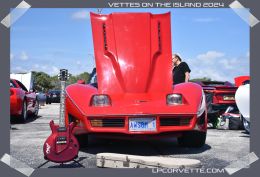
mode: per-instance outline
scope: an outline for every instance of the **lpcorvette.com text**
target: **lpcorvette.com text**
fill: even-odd
[[[215,174],[218,173],[225,173],[225,169],[211,168],[153,168],[152,171],[152,173],[160,173],[169,174],[173,173],[171,174],[175,174],[188,173],[186,174],[195,173]]]

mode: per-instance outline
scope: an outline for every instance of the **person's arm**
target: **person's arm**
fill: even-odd
[[[187,63],[185,62],[183,62],[183,69],[185,76],[185,82],[189,82],[190,77],[190,73],[191,71]]]
[[[190,73],[189,72],[185,72],[185,82],[189,82],[190,77]]]

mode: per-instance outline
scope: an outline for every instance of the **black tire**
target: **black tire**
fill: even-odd
[[[79,143],[81,149],[82,148],[86,148],[88,145],[88,134],[83,134],[79,135],[75,135],[75,136],[77,139]]]
[[[241,115],[243,127],[246,132],[246,133],[250,134],[250,122],[249,122]]]
[[[27,110],[27,106],[26,101],[23,101],[22,106],[22,112],[20,116],[20,119],[22,123],[25,123],[28,117]]]
[[[208,133],[204,132],[196,131],[191,131],[189,132],[184,132],[182,136],[178,138],[178,144],[183,147],[194,147],[198,148],[204,146],[205,144],[206,138],[206,134]]]
[[[35,105],[35,110],[33,114],[34,117],[37,118],[40,106],[39,101],[37,99]]]

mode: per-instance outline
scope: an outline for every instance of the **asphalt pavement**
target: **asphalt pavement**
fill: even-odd
[[[180,158],[187,158],[200,160],[204,168],[223,168],[240,158],[249,154],[250,136],[242,130],[224,130],[208,129],[206,144],[201,148],[185,148],[179,147],[175,138],[170,138],[153,141],[151,140],[144,141],[115,140],[113,139],[107,140],[90,137],[88,148],[80,148],[79,157],[75,160],[78,162],[73,162],[67,163],[62,166],[59,164],[49,162],[45,164],[46,161],[43,157],[43,146],[44,142],[51,132],[49,126],[50,120],[54,120],[58,124],[59,104],[55,102],[54,104],[42,106],[39,111],[39,115],[36,119],[32,118],[23,124],[15,122],[11,124],[10,135],[10,152],[11,156],[33,168],[58,168],[62,167],[71,168],[96,168],[96,153],[106,153],[104,152],[135,155],[150,156],[156,156]],[[15,167],[19,165],[11,162],[11,166]]]

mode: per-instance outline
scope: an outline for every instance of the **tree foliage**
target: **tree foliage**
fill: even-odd
[[[189,80],[192,82],[205,81],[212,81],[211,78],[205,77],[201,78],[196,78]]]
[[[53,88],[53,86],[50,81],[51,77],[47,74],[43,72],[33,72],[34,82],[34,88],[38,91],[46,92],[48,90]]]
[[[34,80],[34,86],[37,91],[46,92],[51,89],[60,89],[60,82],[57,75],[53,76],[51,76],[44,72],[35,72],[34,70],[33,74]],[[85,80],[86,83],[91,75],[87,72],[85,72],[78,75],[74,76],[71,74],[69,74],[69,80],[67,81],[67,85],[69,85],[75,83],[79,80]]]

